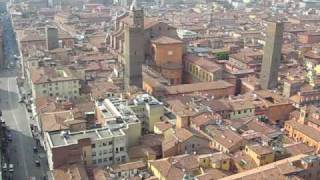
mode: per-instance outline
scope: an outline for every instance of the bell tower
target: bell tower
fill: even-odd
[[[132,18],[133,24],[136,28],[143,28],[144,24],[144,12],[143,8],[139,7],[136,0],[133,0],[132,5],[130,7],[130,12],[129,16]]]
[[[132,4],[130,8],[129,19],[130,17],[130,23],[125,25],[124,42],[124,56],[125,62],[124,82],[124,86],[125,90],[129,90],[131,86],[135,86],[142,89],[142,65],[145,61],[144,42],[144,13],[143,8],[139,7],[136,0],[133,0]]]

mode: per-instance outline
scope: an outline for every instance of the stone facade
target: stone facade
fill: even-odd
[[[142,65],[144,62],[145,56],[144,58],[145,53],[143,48],[144,46],[144,13],[143,9],[132,7],[129,15],[132,21],[132,24],[126,24],[124,28],[124,52],[125,68],[124,77],[125,89],[129,89],[129,87],[133,85],[138,87],[142,87]]]
[[[262,68],[260,76],[260,80],[261,86],[264,89],[273,89],[277,87],[278,81],[278,72],[280,64],[281,56],[281,52],[283,37],[283,33],[284,25],[281,23],[269,23],[267,29],[267,39],[266,44],[264,48],[264,54],[262,64]]]

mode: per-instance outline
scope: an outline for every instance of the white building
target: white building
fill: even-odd
[[[127,145],[127,140],[126,135],[123,130],[111,130],[107,128],[100,128],[96,129],[76,132],[65,131],[61,131],[45,132],[45,143],[47,151],[48,162],[50,170],[52,170],[60,166],[65,165],[76,163],[83,163],[87,165],[100,166],[111,165],[128,162]]]
[[[128,101],[119,97],[110,97],[105,99],[96,101],[96,108],[97,122],[100,126],[109,128],[110,129],[122,129],[125,133],[127,138],[128,146],[137,145],[138,141],[141,136],[142,132],[141,122],[134,112],[128,105]]]
[[[142,131],[146,133],[149,133],[154,132],[154,127],[155,123],[159,122],[164,114],[164,107],[163,103],[158,101],[155,97],[151,96],[148,94],[143,94],[136,96],[133,100],[133,102],[129,105],[134,112],[142,123]]]
[[[195,32],[189,30],[183,29],[177,29],[177,36],[182,40],[193,40],[198,38],[198,34]]]

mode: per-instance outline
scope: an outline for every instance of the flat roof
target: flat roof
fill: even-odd
[[[102,128],[98,129],[88,130],[76,132],[64,131],[53,131],[48,133],[49,136],[53,147],[64,146],[65,146],[73,144],[77,144],[79,140],[89,138],[93,141],[98,141],[96,140],[111,138],[114,136],[118,136],[125,135],[123,131],[119,130],[111,130],[108,128]]]

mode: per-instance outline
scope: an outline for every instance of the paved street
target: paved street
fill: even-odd
[[[18,103],[19,96],[19,92],[16,83],[14,72],[0,72],[0,99],[1,97],[0,108],[2,109],[4,118],[11,131],[13,139],[12,143],[10,143],[8,151],[10,162],[15,165],[14,179],[21,180],[31,176],[35,176],[41,178],[45,175],[45,170],[44,166],[46,166],[45,159],[45,153],[43,152],[37,154],[33,152],[33,146],[35,146],[35,141],[32,137],[31,131],[29,125],[30,123],[29,116],[26,111],[24,104]],[[41,167],[36,167],[34,161],[37,159],[42,159]]]
[[[13,58],[17,51],[17,46],[15,42],[15,37],[8,16],[3,16],[2,21],[4,25],[5,41],[4,47],[5,55],[5,62],[6,64],[3,69],[0,69],[0,108],[3,113],[3,117],[11,132],[13,141],[9,145],[7,152],[7,156],[9,157],[10,163],[14,164],[13,180],[22,180],[27,179],[30,177],[35,177],[42,180],[47,170],[46,155],[42,149],[39,153],[33,153],[33,147],[36,146],[36,141],[33,139],[30,127],[30,123],[34,123],[29,118],[31,115],[26,110],[25,104],[18,102],[20,98],[19,90],[16,82],[17,68],[19,63]],[[36,167],[35,160],[40,160],[40,167]],[[16,64],[8,70],[7,68],[10,63]]]

